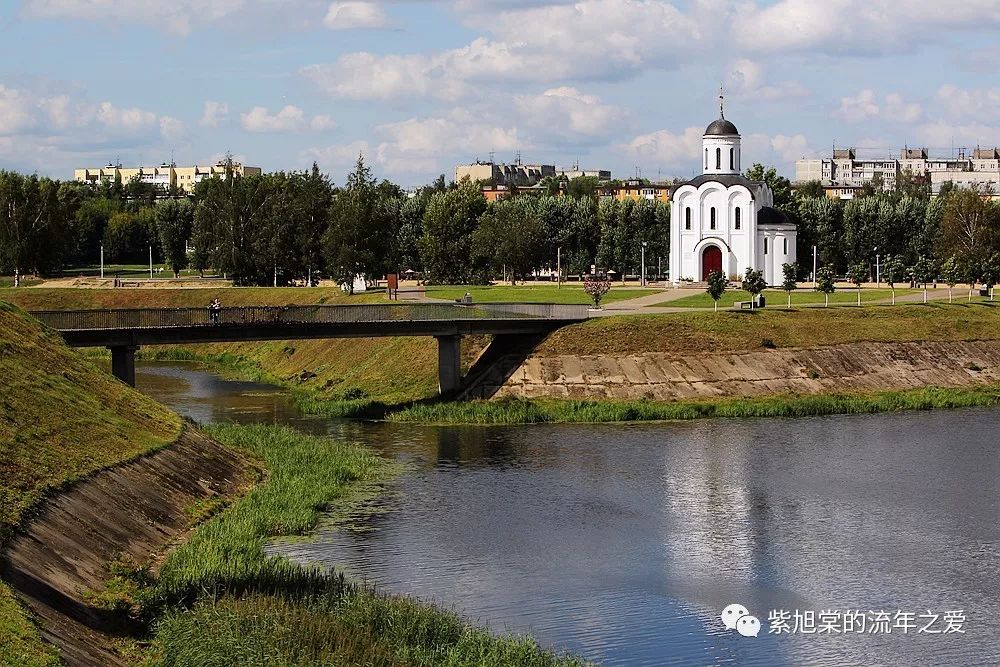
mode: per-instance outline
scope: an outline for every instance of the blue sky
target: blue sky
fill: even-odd
[[[1000,4],[994,0],[909,0],[774,0],[584,0],[565,2],[540,0],[429,2],[376,2],[309,0],[7,0],[0,18],[0,167],[68,178],[76,166],[99,166],[118,159],[126,165],[158,163],[173,158],[180,164],[203,163],[231,152],[247,163],[269,170],[308,168],[314,160],[339,183],[359,151],[379,175],[409,186],[426,183],[442,172],[451,177],[455,164],[489,156],[509,162],[519,150],[524,161],[611,169],[617,176],[689,176],[698,168],[701,131],[717,114],[718,86],[725,81],[728,115],[744,136],[744,159],[772,164],[791,177],[795,158],[828,153],[832,144],[864,147],[867,154],[884,155],[907,144],[946,154],[955,146],[1000,145]]]

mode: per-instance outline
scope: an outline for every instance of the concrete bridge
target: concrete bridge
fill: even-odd
[[[112,373],[131,386],[135,386],[135,354],[141,345],[149,345],[357,337],[432,336],[438,341],[439,393],[446,395],[455,393],[461,386],[460,346],[463,335],[491,334],[501,346],[526,339],[536,339],[561,326],[587,319],[589,309],[584,305],[485,303],[477,304],[420,303],[404,304],[272,306],[228,307],[214,313],[205,308],[179,308],[35,311],[32,315],[59,332],[69,345],[79,347],[107,347],[112,352]]]

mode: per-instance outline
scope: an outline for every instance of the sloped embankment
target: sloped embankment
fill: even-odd
[[[181,434],[181,420],[165,407],[128,387],[62,343],[60,338],[15,307],[0,301],[0,550],[7,554],[0,575],[0,665],[36,666],[58,664],[58,647],[69,664],[114,664],[114,657],[107,650],[111,639],[87,629],[86,623],[100,621],[100,615],[86,601],[88,591],[100,591],[110,575],[109,564],[124,553],[142,561],[160,549],[190,524],[184,512],[195,501],[211,497],[241,483],[242,465],[234,455],[193,432]]]

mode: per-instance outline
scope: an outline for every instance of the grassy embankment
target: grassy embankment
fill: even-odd
[[[469,292],[475,302],[514,302],[570,304],[591,304],[592,300],[584,291],[581,283],[565,283],[560,287],[554,284],[537,285],[533,284],[513,286],[507,285],[479,286],[472,285],[444,286],[427,286],[426,291],[428,297],[443,299],[457,299]],[[610,303],[655,294],[657,290],[632,287],[622,287],[613,285],[611,290],[602,298],[602,303]]]
[[[0,395],[0,547],[44,498],[73,482],[102,469],[136,457],[168,444],[179,434],[180,420],[165,408],[125,386],[87,360],[65,347],[57,335],[45,332],[34,321],[10,305],[0,301],[0,376],[4,387]],[[37,632],[9,589],[0,582],[0,665],[56,665],[56,657],[51,648],[41,643]]]
[[[558,330],[536,349],[537,356],[581,355],[623,356],[646,353],[695,354],[706,352],[744,352],[769,347],[778,348],[823,346],[867,342],[963,341],[1000,339],[1000,307],[991,303],[949,305],[938,302],[925,305],[876,306],[857,308],[707,312],[638,315],[595,319]],[[779,395],[764,397],[661,402],[637,401],[506,400],[417,405],[390,415],[391,420],[443,423],[500,423],[633,421],[711,417],[797,416],[1000,405],[1000,387],[984,385],[964,388],[926,388],[902,391],[856,392],[819,395]]]
[[[341,519],[351,516],[351,508],[391,473],[390,464],[364,449],[280,427],[221,425],[208,427],[208,433],[228,446],[242,449],[265,462],[269,478],[237,503],[197,529],[189,541],[170,554],[162,568],[151,599],[166,610],[155,626],[154,663],[164,665],[207,664],[261,664],[262,655],[272,664],[319,665],[579,665],[581,661],[544,652],[530,638],[491,635],[487,630],[466,624],[458,616],[409,599],[387,596],[345,581],[341,576],[263,554],[264,542],[277,535],[299,534],[314,528],[322,509],[335,502]]]
[[[713,299],[705,292],[700,292],[678,299],[665,301],[654,306],[696,308],[713,308]],[[822,293],[806,288],[800,288],[791,293],[791,306],[814,305],[825,305],[825,299]],[[830,305],[856,305],[858,300],[858,291],[853,288],[840,288],[828,297]],[[892,290],[884,288],[861,289],[861,300],[863,305],[875,301],[892,300]],[[718,302],[719,308],[731,308],[735,302],[752,300],[750,294],[742,290],[728,290]],[[769,289],[763,292],[768,307],[782,307],[788,304],[788,295],[783,290]],[[922,294],[922,290],[900,289],[895,290],[897,299],[907,296]]]

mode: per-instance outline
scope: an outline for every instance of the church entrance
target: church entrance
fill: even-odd
[[[716,271],[722,272],[722,252],[717,246],[709,245],[704,249],[702,259],[702,272],[701,281],[707,282],[709,274]]]

